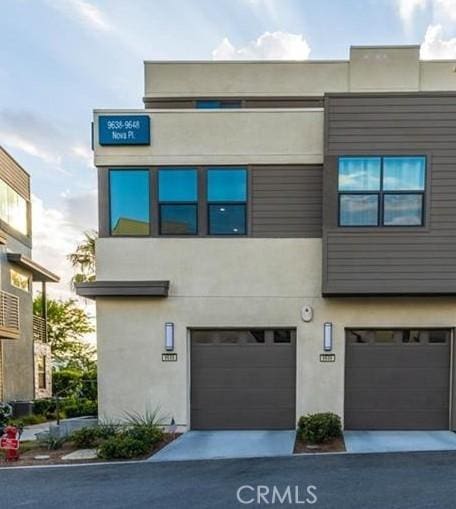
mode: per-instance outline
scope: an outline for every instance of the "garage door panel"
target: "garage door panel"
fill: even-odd
[[[290,374],[289,368],[278,368],[274,370],[274,374],[272,377],[270,369],[256,368],[238,368],[234,369],[226,368],[202,368],[195,371],[193,377],[193,383],[198,389],[209,385],[214,388],[230,387],[233,389],[246,389],[250,387],[258,386],[265,390],[272,390],[276,388],[287,388],[291,387]]]
[[[439,388],[446,390],[448,383],[448,371],[447,366],[442,366],[443,369],[438,369],[426,367],[422,367],[414,368],[408,366],[404,367],[388,367],[384,368],[378,367],[371,367],[347,368],[348,379],[350,380],[353,386],[374,386],[385,389],[389,388],[393,385],[399,385],[404,389],[416,390],[420,389],[425,390],[433,388]],[[385,370],[388,372],[387,377]]]
[[[440,410],[445,411],[448,407],[447,394],[443,390],[425,391],[412,391],[402,390],[386,391],[376,388],[370,390],[360,391],[352,391],[347,395],[346,404],[347,410],[384,410],[399,411],[403,409],[409,410],[418,409]]]
[[[386,344],[374,343],[356,343],[349,341],[350,335],[348,331],[346,346],[344,421],[345,429],[404,429],[448,429],[449,423],[450,344],[448,340],[442,343],[421,343],[415,344],[394,342]]]
[[[293,350],[289,347],[266,345],[262,345],[251,348],[239,345],[233,345],[226,347],[222,345],[207,345],[203,347],[194,347],[192,362],[196,369],[208,366],[220,368],[230,368],[234,366],[247,368],[253,365],[260,367],[289,367],[294,357]]]
[[[449,367],[448,345],[440,345],[432,347],[415,346],[407,345],[403,346],[399,345],[395,345],[389,347],[373,345],[350,345],[350,355],[347,359],[347,367],[405,367],[403,366],[413,367],[426,366],[432,368],[445,367]]]
[[[389,411],[370,411],[366,412],[351,413],[345,423],[345,429],[360,430],[437,430],[446,429],[448,421],[448,413],[436,411],[425,411],[423,412],[415,411],[392,413]],[[404,423],[407,423],[407,427],[404,427]]]
[[[247,344],[245,332],[232,330],[224,334],[208,331],[195,337],[208,342],[202,343],[191,340],[191,429],[291,429],[295,427],[295,380],[296,376],[295,331],[292,335],[293,340],[288,343],[272,343],[272,333],[264,343]],[[228,338],[232,343],[227,345],[210,339],[223,337]]]
[[[224,407],[229,406],[231,410],[237,408],[251,407],[258,408],[267,408],[271,406],[271,401],[273,401],[275,407],[292,407],[294,404],[294,398],[290,393],[289,388],[283,390],[265,391],[260,389],[256,390],[249,390],[243,391],[242,399],[239,398],[239,393],[228,388],[224,390],[202,389],[198,390],[193,396],[192,405],[195,409],[206,407],[211,408]]]
[[[257,409],[253,412],[250,412],[243,408],[234,409],[231,414],[227,414],[225,410],[219,411],[215,410],[211,411],[207,410],[201,411],[195,409],[192,414],[192,418],[194,422],[198,423],[198,429],[205,430],[203,429],[213,430],[234,429],[291,429],[295,427],[294,419],[289,418],[294,408]],[[264,423],[268,423],[267,428],[265,428]]]

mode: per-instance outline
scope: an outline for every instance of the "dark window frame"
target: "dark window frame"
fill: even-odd
[[[364,326],[356,327],[351,326],[345,328],[345,341],[353,346],[354,345],[361,347],[365,345],[377,345],[381,346],[386,345],[405,345],[420,346],[444,344],[452,344],[454,332],[453,327],[427,327],[419,326],[415,327],[411,326],[399,327],[362,327]],[[389,342],[378,342],[374,338],[368,341],[359,342],[353,341],[349,337],[349,333],[364,332],[369,332],[376,333],[381,331],[396,332],[403,332],[408,331],[409,333],[414,332],[443,332],[448,334],[444,341],[430,341],[429,337],[427,341],[421,341],[417,342],[400,340]]]
[[[205,201],[206,207],[207,235],[209,237],[245,237],[249,235],[249,225],[248,221],[249,209],[249,199],[250,193],[249,184],[249,171],[248,166],[225,166],[222,165],[218,166],[204,166],[204,173],[206,194]],[[214,171],[221,171],[225,170],[238,171],[245,171],[245,201],[228,201],[230,200],[217,201],[209,200],[208,196],[209,194],[209,181],[208,183],[209,170]],[[210,207],[215,205],[216,206],[221,206],[240,205],[244,206],[244,233],[211,233],[210,211]]]
[[[376,154],[372,155],[345,155],[337,157],[337,199],[338,203],[337,212],[337,226],[340,228],[356,229],[361,228],[367,229],[374,228],[398,229],[403,228],[422,228],[426,226],[425,222],[426,214],[426,199],[428,187],[428,156],[425,154],[406,154],[396,155],[388,154],[380,155]],[[380,185],[379,190],[375,191],[370,190],[362,191],[339,191],[339,160],[345,157],[362,158],[376,157],[380,158]],[[417,157],[424,158],[424,190],[383,190],[384,164],[384,158],[396,158]],[[343,195],[378,195],[377,225],[347,225],[341,223],[341,202],[340,197]],[[419,224],[400,224],[394,225],[388,224],[384,224],[384,195],[397,195],[399,194],[416,196],[419,195],[422,197],[421,220]]]
[[[199,231],[198,208],[198,202],[175,202],[165,201],[158,203],[158,235],[168,237],[179,236],[197,236]],[[163,232],[162,223],[162,206],[190,206],[194,207],[195,211],[195,231],[187,233],[169,233]]]
[[[199,216],[200,198],[199,194],[200,188],[199,184],[200,174],[198,166],[159,166],[156,170],[156,185],[157,191],[156,193],[158,210],[157,227],[157,235],[165,237],[195,237],[199,235]],[[160,201],[160,171],[174,171],[172,170],[193,171],[196,175],[196,201],[180,201],[174,200],[172,201],[168,200]],[[183,205],[195,207],[196,225],[195,232],[189,233],[162,233],[162,206],[172,205],[176,206]]]
[[[146,238],[152,236],[152,223],[154,219],[152,211],[153,197],[153,184],[152,175],[149,167],[130,167],[132,166],[126,167],[121,166],[117,167],[108,167],[108,174],[107,191],[108,195],[107,199],[108,203],[108,212],[109,234],[109,238]],[[149,202],[148,213],[148,232],[144,234],[134,234],[114,235],[112,232],[112,206],[111,183],[111,172],[120,172],[121,171],[143,171],[148,173],[148,198]]]
[[[45,354],[41,354],[38,356],[37,363],[37,369],[38,389],[41,390],[46,390],[47,388],[47,355]],[[42,360],[42,365],[41,363]]]

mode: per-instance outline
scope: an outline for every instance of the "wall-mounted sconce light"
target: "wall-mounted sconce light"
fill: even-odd
[[[325,322],[324,325],[323,350],[328,352],[332,350],[333,344],[333,326],[331,322]]]
[[[168,351],[173,351],[174,349],[174,323],[170,322],[166,322],[165,325],[165,350]]]

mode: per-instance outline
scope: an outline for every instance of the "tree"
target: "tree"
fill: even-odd
[[[87,313],[80,307],[75,299],[61,300],[48,299],[47,304],[48,330],[48,339],[50,343],[55,367],[60,369],[65,368],[72,368],[86,371],[95,367],[95,349],[84,341],[82,337],[95,331]],[[35,313],[39,314],[42,307],[42,298],[40,294],[34,300],[33,304]]]
[[[83,282],[90,282],[95,280],[95,244],[98,234],[96,231],[88,231],[84,233],[85,239],[79,244],[74,252],[68,255],[68,258],[77,272],[72,279],[72,285],[74,285]]]

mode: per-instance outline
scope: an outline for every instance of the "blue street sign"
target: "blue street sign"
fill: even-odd
[[[104,115],[98,117],[99,137],[99,145],[150,145],[150,119],[148,115]]]

